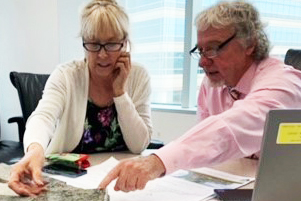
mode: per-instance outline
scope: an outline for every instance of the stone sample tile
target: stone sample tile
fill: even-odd
[[[0,163],[0,182],[2,183],[6,183],[9,179],[10,169],[11,171],[11,166],[8,165],[3,163]]]
[[[101,190],[91,189],[89,190],[77,188],[72,186],[66,185],[66,183],[55,179],[51,178],[45,176],[45,180],[49,182],[48,186],[47,184],[48,191],[42,194],[35,198],[28,197],[24,197],[8,195],[0,195],[0,201],[14,201],[16,200],[21,201],[80,201],[84,200],[93,201],[109,201],[109,197],[105,190]],[[5,184],[8,180],[10,170],[10,166],[4,164],[0,164],[0,182]]]

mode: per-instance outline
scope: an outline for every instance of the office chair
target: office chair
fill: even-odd
[[[10,141],[6,140],[0,142],[0,162],[8,164],[12,164],[16,162],[23,157],[24,153],[23,148],[23,137],[25,129],[25,124],[28,118],[37,105],[42,96],[42,92],[49,75],[43,74],[22,73],[14,72],[10,72],[10,78],[11,82],[18,92],[22,112],[23,116],[17,117],[13,117],[8,119],[8,123],[12,123],[16,122],[18,126],[19,141]]]
[[[19,117],[13,117],[8,120],[9,123],[13,123],[16,122],[18,126],[19,137],[19,141],[23,144],[23,138],[25,130],[25,125],[28,118],[35,109],[38,103],[42,96],[43,90],[47,80],[49,78],[49,74],[36,74],[28,73],[14,72],[10,72],[10,78],[11,82],[18,92],[22,112],[23,116]],[[150,149],[157,149],[165,145],[164,143],[158,140],[153,139],[147,148]]]
[[[3,141],[0,141],[0,163],[5,163],[10,165],[16,162],[24,155],[23,151],[23,147],[22,143],[14,141],[5,140],[1,140]],[[0,126],[0,137],[1,135],[1,124]]]
[[[0,163],[12,164],[19,160],[24,154],[23,151],[23,147],[22,143],[15,141],[4,140],[0,141]],[[1,135],[1,125],[0,127],[0,137]]]
[[[10,74],[10,78],[11,82],[13,85],[17,90],[21,107],[22,112],[22,116],[20,117],[14,117],[9,119],[7,122],[12,123],[16,122],[18,125],[19,137],[19,141],[23,143],[23,137],[25,129],[25,124],[28,118],[35,109],[36,108],[39,101],[41,99],[44,87],[49,76],[49,74],[39,74],[27,73],[15,72],[11,72]]]
[[[301,50],[295,49],[289,49],[286,54],[285,57],[284,63],[288,65],[290,65],[297,69],[301,70]]]
[[[0,163],[4,163],[10,165],[15,163],[19,161],[24,155],[23,147],[23,143],[15,141],[6,140],[2,140],[1,142],[0,140]]]

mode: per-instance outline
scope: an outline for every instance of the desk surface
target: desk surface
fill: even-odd
[[[241,159],[230,160],[224,163],[211,167],[211,168],[233,174],[243,176],[251,177],[255,177],[257,167],[258,163],[258,160],[249,159],[245,158],[239,158]],[[104,161],[113,156],[118,160],[131,157],[138,156],[133,154],[124,152],[125,153],[107,153],[95,154],[91,154],[89,160],[91,164],[91,165],[95,165],[99,164]]]
[[[255,178],[257,168],[258,164],[259,161],[257,160],[244,158],[240,158],[242,159],[231,160],[216,166],[212,167],[212,168],[223,171],[229,173],[241,176],[253,177]],[[253,189],[254,185],[254,182],[248,184],[247,185],[242,187],[242,188],[251,189],[249,188]],[[213,199],[209,199],[212,201],[220,201],[219,199],[215,198]]]
[[[249,159],[245,158],[239,158],[241,159],[230,160],[221,164],[211,167],[211,168],[222,171],[232,174],[241,176],[254,177],[255,177],[258,164],[258,160]],[[96,165],[106,160],[112,156],[119,160],[121,159],[128,158],[135,156],[137,156],[130,153],[103,153],[101,154],[94,154],[90,155],[89,161],[91,162],[91,165]],[[254,182],[251,183],[241,188],[253,188],[254,186]],[[211,199],[211,201],[216,201],[219,199]]]
[[[255,177],[257,167],[258,163],[258,160],[255,160],[243,158],[241,159],[237,159],[228,161],[219,165],[218,165],[211,167],[211,168],[233,174],[242,176]],[[138,156],[133,154],[124,152],[125,153],[107,153],[95,154],[91,154],[89,160],[91,164],[92,165],[96,165],[106,160],[112,156],[119,160],[122,159],[136,156]],[[242,187],[245,188],[253,188],[254,183],[247,184],[249,185]],[[1,194],[5,194],[3,187],[5,186],[2,186],[2,190],[0,190],[0,196]],[[212,201],[218,199],[211,199]]]

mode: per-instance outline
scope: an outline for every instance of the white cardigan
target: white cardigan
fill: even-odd
[[[83,134],[88,98],[89,80],[89,70],[83,59],[79,61],[75,61],[58,66],[50,76],[47,82],[41,99],[36,109],[28,119],[24,136],[24,147],[25,153],[30,144],[36,142],[42,146],[46,154],[54,153],[71,152],[79,143]],[[132,67],[126,85],[126,93],[118,97],[114,98],[114,101],[118,115],[118,119],[125,142],[130,151],[134,153],[139,153],[145,149],[149,143],[152,132],[152,127],[150,113],[150,78],[146,70],[137,64],[132,62]]]

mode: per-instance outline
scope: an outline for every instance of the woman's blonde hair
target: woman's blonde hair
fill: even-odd
[[[93,0],[85,6],[82,11],[81,18],[81,25],[80,36],[84,39],[97,39],[99,35],[105,32],[110,32],[117,36],[119,40],[125,39],[129,41],[129,19],[123,8],[117,4],[116,0]]]
[[[218,29],[229,27],[234,27],[236,31],[237,37],[244,39],[246,47],[255,43],[255,48],[253,52],[253,57],[255,61],[260,61],[268,57],[269,52],[270,48],[270,44],[266,34],[264,30],[264,26],[259,17],[258,11],[250,4],[246,2],[237,1],[233,2],[221,2],[198,14],[195,20],[195,24],[198,30],[206,30],[211,27]]]

